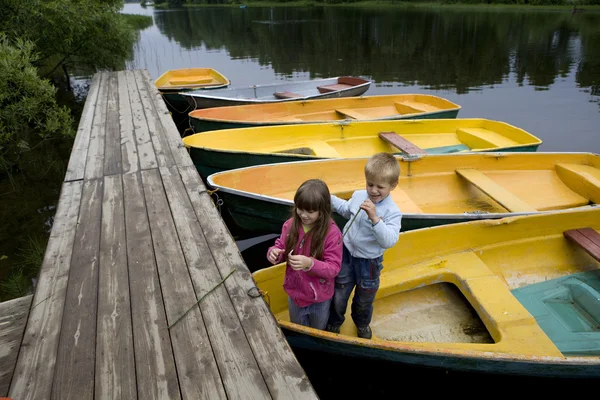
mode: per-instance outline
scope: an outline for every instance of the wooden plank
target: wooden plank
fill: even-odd
[[[84,176],[85,179],[93,179],[102,178],[103,174],[104,151],[106,128],[106,118],[108,99],[108,73],[102,73],[102,80],[100,84],[99,92],[94,117],[94,121],[92,126],[87,157],[87,161]]]
[[[287,91],[283,91],[285,92],[274,92],[273,95],[278,99],[286,99],[304,97],[300,94]]]
[[[184,255],[178,239],[178,234],[170,210],[159,171],[155,169],[141,172],[150,223],[160,281],[168,324],[173,324],[198,300],[196,296]],[[206,332],[203,319],[198,307],[194,307],[185,317],[180,320],[170,330],[172,345],[183,398],[226,398],[212,350],[211,343]],[[167,180],[180,178],[164,175]],[[204,256],[212,259],[209,252]]]
[[[134,135],[137,147],[140,166],[141,170],[155,168],[158,166],[150,135],[148,131],[148,126],[143,109],[139,92],[136,85],[134,72],[130,70],[125,71],[128,89],[130,103],[132,114],[134,130]]]
[[[174,159],[168,144],[164,129],[159,119],[157,110],[156,110],[148,92],[144,76],[140,70],[134,72],[135,78],[146,120],[148,126],[148,130],[151,138],[158,163],[159,166],[166,167],[171,166],[175,164]]]
[[[514,212],[536,212],[537,210],[488,177],[486,175],[475,169],[457,169],[455,172],[468,181],[509,211]]]
[[[119,93],[117,72],[109,73],[108,86],[108,93],[107,106],[105,144],[104,167],[104,175],[111,175],[121,173],[122,167],[119,112],[118,108],[119,104],[118,95]]]
[[[174,157],[176,165],[183,166],[193,166],[193,163],[179,133],[174,121],[169,112],[162,96],[150,76],[147,70],[143,70],[142,72],[145,78],[148,91],[152,99],[160,120],[164,129],[164,133],[166,137]]]
[[[135,357],[138,399],[181,399],[175,364],[172,351],[158,275],[140,174],[123,175],[127,253],[129,275]]]
[[[427,152],[404,138],[395,133],[396,132],[379,132],[378,136],[383,140],[405,153],[410,155],[417,154],[427,154]]]
[[[200,302],[200,308],[218,366],[218,371],[227,393],[227,398],[270,398],[269,392],[244,333],[234,307],[224,286],[220,286]],[[202,296],[216,286],[222,279],[217,266],[214,261],[191,203],[176,167],[160,170],[181,245],[184,253],[197,295]],[[204,372],[208,382],[212,381],[213,377]]]
[[[97,99],[101,82],[102,73],[96,73],[92,78],[88,93],[80,119],[79,124],[66,173],[64,181],[70,181],[83,179],[86,163],[86,159],[88,151],[89,141],[93,122]]]
[[[121,139],[122,169],[123,174],[132,173],[139,171],[139,162],[137,154],[137,147],[134,135],[134,130],[127,81],[127,74],[123,71],[117,74],[119,95],[118,96],[118,105]]]
[[[132,322],[127,263],[123,194],[123,189],[120,174],[104,177],[104,195],[102,203],[102,223],[100,249],[96,354],[95,399],[136,399],[137,395],[133,346]]]
[[[59,337],[69,270],[74,241],[83,185],[82,181],[64,182],[62,187],[52,229],[46,250],[26,329],[8,397],[21,400],[30,399],[49,399],[54,374]]]
[[[23,338],[24,331],[33,295],[29,295],[0,303],[0,396],[6,396],[8,393],[10,382],[12,378],[21,342]]]
[[[566,238],[580,247],[589,254],[596,260],[600,261],[600,234],[593,229],[588,227],[587,228],[568,230],[563,233]]]
[[[94,395],[95,351],[98,281],[98,265],[103,189],[103,179],[84,181],[81,204],[71,261],[60,336],[52,395],[53,399],[93,399]]]
[[[224,284],[231,298],[243,328],[272,396],[285,399],[318,398],[313,388],[278,326],[276,321],[264,300],[260,298],[252,298],[246,293],[255,287],[252,276],[222,219],[207,192],[197,192],[201,179],[194,167],[179,168],[183,182],[214,259],[223,278],[235,267],[236,271]]]

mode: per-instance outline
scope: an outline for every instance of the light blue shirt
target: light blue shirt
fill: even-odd
[[[343,231],[344,235],[343,241],[352,256],[367,259],[374,259],[382,255],[386,249],[393,247],[399,238],[402,214],[399,208],[389,195],[378,203],[375,203],[377,214],[381,219],[374,226],[370,221],[366,212],[360,209],[360,206],[368,197],[367,190],[359,190],[354,192],[351,198],[347,201],[331,195],[332,208],[336,212],[349,220],[346,224]],[[355,214],[360,210],[360,212],[350,227],[349,226]]]

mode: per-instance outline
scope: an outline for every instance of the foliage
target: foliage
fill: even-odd
[[[37,56],[33,49],[34,43],[18,39],[12,45],[6,36],[0,33],[0,172],[9,172],[12,167],[19,164],[22,155],[43,142],[57,136],[69,136],[73,134],[72,121],[68,108],[57,106],[55,98],[56,89],[49,82],[40,78],[32,64],[37,60]]]
[[[137,30],[142,30],[147,28],[153,25],[152,17],[144,15],[126,14],[121,14],[122,18],[132,27]]]

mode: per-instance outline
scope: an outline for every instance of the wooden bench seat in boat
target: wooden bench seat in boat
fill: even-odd
[[[284,99],[295,98],[304,97],[300,94],[286,91],[284,92],[277,92],[273,93],[274,97],[275,97],[278,99]]]
[[[184,76],[180,77],[173,77],[169,79],[169,83],[173,85],[199,84],[211,83],[214,79],[212,77],[200,76]]]
[[[424,213],[422,209],[414,202],[404,190],[397,186],[390,194],[393,200],[398,206],[403,213],[407,213],[422,214]]]
[[[404,138],[400,136],[394,132],[379,132],[378,136],[383,140],[407,154],[427,154],[427,152]]]
[[[498,133],[482,128],[458,128],[456,131],[457,138],[462,142],[467,144],[472,148],[485,148],[508,147],[518,144],[518,143]]]
[[[348,84],[336,83],[338,84],[334,84],[319,86],[317,86],[319,93],[323,94],[341,90],[346,89],[352,87],[352,85]]]
[[[405,101],[401,102],[395,102],[394,105],[396,109],[401,115],[410,114],[420,113],[434,111],[438,111],[440,110],[436,107],[416,102]]]
[[[600,261],[600,233],[593,229],[589,227],[585,228],[568,230],[563,233],[566,238],[573,243],[579,246],[589,254],[596,260]]]
[[[347,116],[354,119],[361,120],[366,120],[372,118],[370,116],[363,114],[358,111],[354,109],[336,109],[335,111],[345,116]]]
[[[596,204],[600,204],[600,171],[599,169],[589,165],[558,163],[555,168],[556,172],[560,178],[570,189],[594,203]]]
[[[539,211],[523,201],[506,189],[498,184],[481,172],[475,169],[457,169],[455,172],[475,186],[502,206],[511,212],[535,212]]]
[[[308,147],[312,149],[314,153],[317,157],[330,158],[342,158],[342,157],[333,146],[321,141],[317,142],[312,142],[307,144]]]
[[[472,250],[440,257],[436,260],[397,269],[386,273],[376,297],[381,298],[400,292],[445,282],[453,284],[458,288],[477,313],[495,342],[491,344],[473,343],[461,343],[460,348],[468,348],[472,346],[473,350],[512,353],[516,350],[522,354],[540,354],[562,356],[556,347],[540,327],[534,318],[512,293],[502,276],[495,274]],[[435,343],[437,348],[454,348],[455,344]],[[425,348],[428,344],[422,344]]]

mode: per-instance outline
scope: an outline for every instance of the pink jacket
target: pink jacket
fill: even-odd
[[[328,300],[334,295],[334,280],[341,270],[343,244],[341,240],[342,234],[336,223],[332,220],[325,241],[322,260],[314,259],[314,266],[308,271],[294,271],[287,263],[283,288],[298,307],[303,307]],[[299,233],[299,238],[293,253],[295,255],[304,255],[310,257],[310,235],[303,243],[304,231],[300,226]],[[267,256],[273,247],[285,250],[285,241],[290,231],[292,224],[291,218],[284,223],[280,237],[276,239],[275,244],[268,249]],[[287,259],[287,255],[282,252],[277,263]]]

